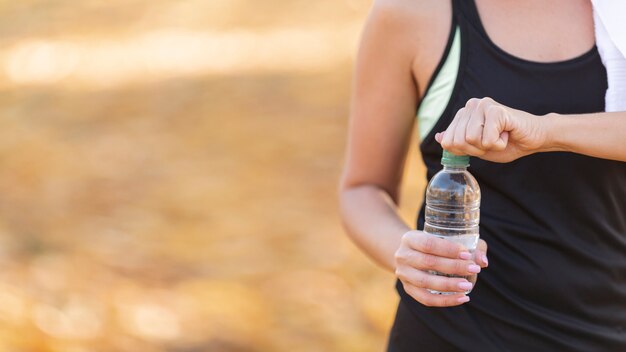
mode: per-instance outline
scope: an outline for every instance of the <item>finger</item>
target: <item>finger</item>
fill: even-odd
[[[490,105],[485,111],[485,125],[483,129],[482,143],[483,149],[500,151],[505,149],[508,142],[508,132],[503,129],[506,125],[507,113],[504,107],[497,105]]]
[[[435,140],[441,144],[443,148],[456,155],[462,155],[481,156],[486,152],[479,148],[477,148],[469,144],[465,144],[460,146],[454,146],[446,148],[443,144],[443,139],[447,132],[440,132],[435,134]]]
[[[445,132],[439,132],[435,134],[435,140],[439,143],[441,144],[443,137],[443,136]]]
[[[472,260],[452,259],[415,251],[414,251],[405,258],[404,263],[421,270],[432,271],[453,275],[468,276],[479,273],[481,270],[480,266],[478,265]]]
[[[452,141],[452,145],[445,149],[457,155],[465,155],[480,156],[484,154],[484,151],[472,145],[466,141],[467,128],[469,120],[473,114],[482,114],[481,109],[482,104],[483,104],[481,99],[472,98],[467,103],[464,109],[460,109],[455,118],[456,122],[454,130],[449,132],[453,132]]]
[[[443,257],[454,259],[464,259],[466,260],[471,259],[471,254],[468,249],[459,243],[452,242],[426,233],[422,231],[410,231],[403,236],[403,239],[409,247],[416,251]]]
[[[396,275],[402,282],[408,282],[413,285],[420,288],[426,288],[442,292],[466,292],[472,289],[473,284],[464,278],[454,278],[430,274],[420,270],[404,268],[396,271]]]
[[[482,115],[483,111],[482,107],[483,107],[485,99],[471,98],[467,102],[462,114],[459,114],[459,120],[457,124],[456,128],[454,132],[453,143],[453,147],[459,148],[465,145],[465,144],[469,144],[466,139],[467,131],[467,127],[470,120],[473,115],[477,114]]]
[[[453,148],[457,148],[459,149],[467,143],[465,139],[466,131],[467,126],[471,115],[477,110],[475,109],[472,110],[459,116],[459,119],[457,123],[456,127],[454,131],[453,142]]]
[[[488,245],[487,244],[483,239],[479,239],[479,240],[477,244],[476,249],[481,251],[484,253],[486,253],[488,249]]]
[[[410,284],[403,283],[404,290],[411,296],[419,302],[426,306],[433,307],[448,307],[457,306],[467,302],[471,299],[463,293],[447,295],[440,295],[431,293],[426,289],[417,287]]]
[[[489,263],[488,264],[487,252],[488,248],[487,244],[484,240],[480,239],[478,243],[476,250],[474,252],[474,260],[477,264],[483,268],[487,267]]]
[[[479,104],[478,108],[474,110],[470,117],[466,128],[465,139],[467,143],[479,149],[482,149],[482,137],[484,125],[484,108],[490,104],[491,102],[483,98]]]
[[[456,114],[453,120],[446,130],[443,133],[441,144],[443,149],[448,150],[453,146],[454,135],[458,121],[462,115],[466,113],[467,108],[463,107]]]
[[[484,156],[483,155],[487,152],[486,151],[475,147],[465,142],[460,143],[456,143],[456,139],[454,143],[454,145],[446,150],[456,155]]]
[[[496,143],[496,147],[493,149],[498,150],[504,150],[508,144],[509,132],[505,131],[500,134],[500,138],[499,139]]]

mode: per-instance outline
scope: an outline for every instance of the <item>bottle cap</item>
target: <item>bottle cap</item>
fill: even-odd
[[[469,166],[469,161],[470,159],[468,155],[463,155],[459,156],[451,153],[446,150],[443,150],[443,156],[442,154],[441,164],[445,166],[452,167],[465,167]]]

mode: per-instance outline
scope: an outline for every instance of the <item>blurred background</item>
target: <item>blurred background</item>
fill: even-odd
[[[371,0],[81,0],[0,0],[0,350],[12,352],[49,351],[59,352],[116,351],[148,352],[245,351],[383,351],[397,300],[393,276],[375,266],[351,244],[343,232],[337,210],[336,193],[345,142],[351,74],[360,31]],[[402,215],[412,224],[424,185],[422,165],[413,144],[403,190]]]

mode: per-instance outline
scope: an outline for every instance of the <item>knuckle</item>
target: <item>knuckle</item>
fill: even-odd
[[[397,263],[402,263],[404,258],[404,257],[401,250],[397,250],[394,254],[394,261]]]
[[[411,236],[411,231],[404,233],[401,237],[401,243],[406,243],[410,240]]]
[[[465,138],[467,142],[472,143],[470,144],[475,144],[479,142],[480,142],[480,137],[474,134],[467,134]]]
[[[396,268],[394,272],[394,275],[402,280],[402,273],[400,269],[398,268]]]
[[[473,109],[474,108],[479,104],[480,100],[481,99],[476,98],[472,98],[468,100],[465,107]]]
[[[394,254],[394,257],[398,259],[401,259],[405,257],[409,247],[405,243],[401,243],[401,244]]]
[[[429,285],[428,287],[435,290],[440,291],[450,291],[445,283],[446,279],[447,281],[448,279],[442,276],[436,276],[432,275],[428,283]]]
[[[436,245],[436,239],[433,237],[429,235],[425,234],[422,241],[422,251],[428,253],[430,253],[435,249]]]
[[[479,109],[483,109],[488,103],[488,100],[485,98],[483,98],[479,100],[477,106]]]
[[[479,104],[481,108],[489,107],[490,106],[494,106],[495,101],[492,98],[488,97],[483,97],[482,99],[481,97]]]
[[[488,139],[487,140],[483,140],[482,143],[483,147],[488,149],[493,147],[493,141],[492,141]]]
[[[410,266],[415,266],[415,264],[419,262],[419,252],[412,250],[409,251],[408,250],[403,258],[404,263],[405,263]]]
[[[443,289],[449,292],[454,292],[459,290],[459,287],[457,282],[452,280],[446,280],[446,283],[444,284],[445,288]]]
[[[458,282],[455,280],[447,280],[447,282],[445,284],[445,290],[449,292],[459,291],[459,289]]]
[[[438,261],[437,257],[430,255],[425,255],[422,259],[422,266],[427,269],[432,269],[438,266]]]
[[[455,273],[459,273],[460,274],[465,273],[468,265],[463,261],[456,260],[453,265],[453,269]]]
[[[430,280],[428,275],[424,273],[420,274],[422,275],[416,275],[415,279],[414,277],[415,284],[416,286],[424,288],[429,287],[430,281],[429,283]]]

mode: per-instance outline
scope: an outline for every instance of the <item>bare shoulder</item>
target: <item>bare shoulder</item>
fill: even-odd
[[[450,1],[442,0],[374,0],[372,7],[374,9],[394,11],[397,13],[403,13],[412,12],[418,14],[420,13],[428,15],[436,15],[437,11],[444,11],[450,8]]]
[[[367,27],[372,31],[378,32],[379,36],[395,44],[393,46],[397,53],[409,59],[414,78],[418,83],[419,88],[423,88],[430,78],[442,55],[450,32],[452,17],[452,8],[451,1],[443,0],[375,0],[370,10]]]
[[[408,26],[414,29],[419,29],[426,30],[431,25],[442,21],[449,22],[451,15],[451,2],[444,0],[374,0],[373,4],[370,11],[370,18],[394,26]]]

